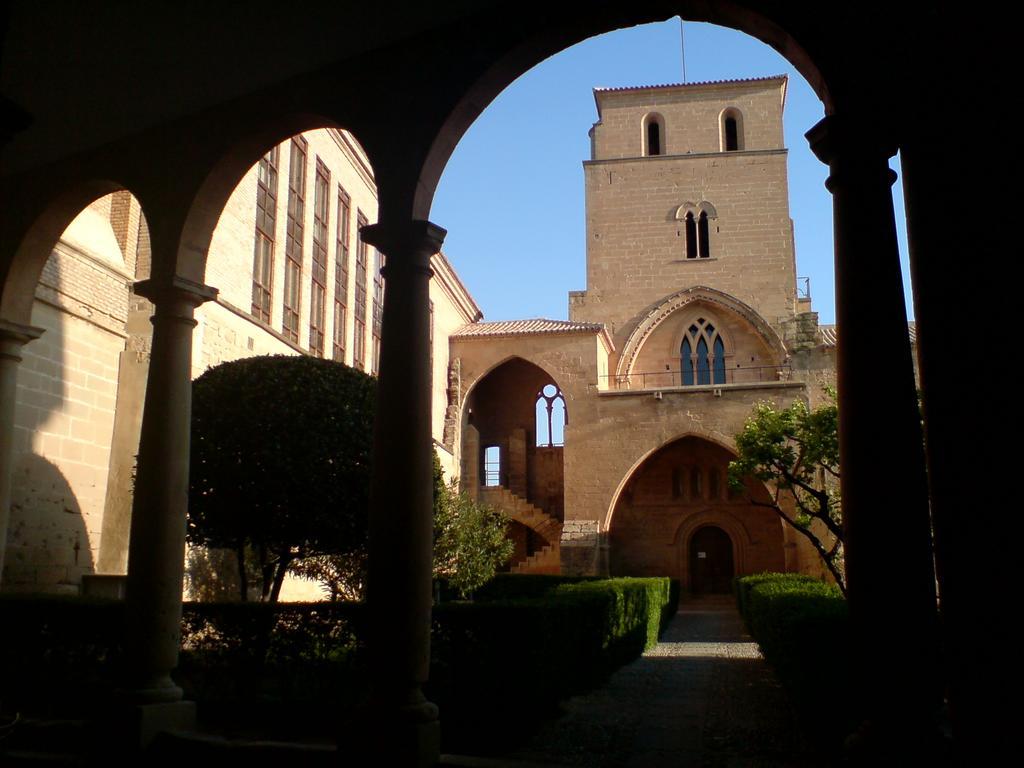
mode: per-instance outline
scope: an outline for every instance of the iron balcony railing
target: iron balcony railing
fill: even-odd
[[[724,369],[724,381],[722,371],[698,371],[688,375],[685,382],[681,371],[675,370],[644,372],[636,372],[628,374],[611,374],[599,377],[600,382],[607,390],[654,390],[687,387],[734,385],[791,381],[792,377],[792,369],[790,365],[733,367]]]

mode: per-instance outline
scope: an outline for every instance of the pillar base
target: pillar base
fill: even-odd
[[[437,706],[423,698],[417,703],[400,706],[370,706],[363,710],[340,734],[338,746],[340,754],[345,754],[353,758],[353,764],[368,765],[387,765],[399,768],[426,768],[437,765],[440,758],[440,723]]]
[[[107,721],[105,731],[109,742],[105,748],[127,754],[133,754],[145,751],[159,734],[166,732],[187,732],[196,730],[196,703],[189,700],[163,703],[139,704],[126,703],[115,706]]]

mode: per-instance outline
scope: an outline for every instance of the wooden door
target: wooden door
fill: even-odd
[[[731,540],[727,533],[720,528],[713,526],[707,526],[699,529],[691,539],[689,555],[690,571],[690,589],[693,594],[728,593],[731,589],[731,582],[734,575],[733,549]]]

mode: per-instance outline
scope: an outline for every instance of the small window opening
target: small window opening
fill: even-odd
[[[720,470],[717,468],[713,468],[709,470],[708,480],[709,492],[709,498],[713,500],[719,499],[721,494],[721,479]]]
[[[697,226],[692,212],[687,212],[684,219],[685,237],[685,244],[686,248],[685,252],[686,258],[691,259],[697,258],[698,253],[697,242]]]
[[[709,235],[709,226],[707,212],[701,211],[699,215],[697,224],[698,232],[698,245],[700,258],[710,258]]]
[[[703,498],[702,477],[702,473],[700,467],[693,467],[690,476],[691,483],[690,488],[690,493],[691,499],[696,500]]]
[[[556,385],[548,383],[538,392],[536,402],[536,431],[538,447],[554,447],[564,445],[564,427],[567,422],[564,396]]]
[[[650,119],[647,126],[647,140],[648,156],[662,155],[661,142],[661,132],[659,123],[655,119]]]
[[[484,485],[487,487],[495,487],[500,486],[501,465],[500,446],[489,446],[484,449]]]
[[[738,151],[738,128],[735,116],[727,116],[724,121],[725,137],[725,151]]]
[[[673,468],[671,477],[672,485],[672,497],[677,499],[683,497],[683,471],[679,468]]]

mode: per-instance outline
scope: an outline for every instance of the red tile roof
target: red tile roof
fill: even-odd
[[[648,90],[715,85],[761,82],[786,79],[788,75],[774,75],[764,77],[702,81],[696,82],[659,84],[635,86],[611,87],[594,87],[595,93],[602,92],[622,92]]]
[[[820,325],[819,328],[824,346],[835,346],[837,342],[837,325]],[[917,340],[916,322],[912,321],[908,323],[908,333],[911,344],[916,344]]]
[[[605,330],[605,325],[598,323],[586,323],[538,318],[520,320],[485,322],[474,323],[463,326],[450,335],[454,337],[486,337],[540,334],[571,333],[599,333]]]

